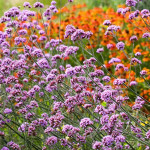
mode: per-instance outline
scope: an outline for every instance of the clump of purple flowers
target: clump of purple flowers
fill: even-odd
[[[150,132],[149,127],[141,125],[144,119],[144,114],[142,119],[136,117],[143,114],[140,112],[146,103],[144,98],[138,95],[135,89],[139,85],[136,81],[122,78],[122,74],[118,74],[118,77],[113,75],[114,71],[119,71],[122,69],[125,74],[129,69],[121,59],[111,57],[108,63],[114,70],[109,69],[99,57],[95,57],[95,51],[85,49],[86,45],[81,41],[85,38],[88,43],[93,33],[89,31],[78,29],[72,25],[67,25],[65,32],[65,39],[69,37],[74,44],[70,45],[64,40],[58,39],[54,39],[48,34],[48,30],[51,30],[51,26],[52,16],[58,12],[56,1],[51,1],[50,6],[44,10],[44,5],[40,2],[34,3],[33,7],[37,8],[35,12],[31,10],[32,7],[28,1],[23,4],[24,10],[14,7],[4,13],[1,21],[4,25],[4,31],[0,31],[0,45],[1,49],[0,68],[0,86],[2,95],[0,101],[0,137],[3,143],[0,146],[1,150],[5,150],[14,149],[14,150],[29,149],[43,150],[50,149],[69,149],[73,150],[82,149],[100,149],[104,150],[121,149],[134,149],[137,140],[143,147],[149,146]],[[122,27],[113,25],[110,20],[105,20],[103,24],[108,26],[105,35],[113,35],[116,39],[115,35]],[[128,58],[132,68],[142,64],[140,59],[141,53],[138,52],[134,55],[139,59],[132,57]],[[133,106],[129,107],[127,103],[132,98],[128,96],[128,91],[132,91],[137,97]],[[118,42],[116,45],[117,49],[124,51],[126,42]],[[104,47],[96,48],[96,52],[103,58]],[[135,6],[138,1],[132,0],[127,0],[126,3],[129,6]],[[117,10],[124,15],[131,10],[128,6],[127,8]],[[79,62],[77,54],[82,52],[84,56],[84,62]],[[139,72],[140,76],[144,79],[148,72],[144,69]],[[133,36],[129,39],[134,45],[138,39],[137,36]],[[114,47],[114,44],[108,43],[106,48],[111,51]],[[136,18],[141,12],[136,11],[129,18]],[[141,13],[143,18],[150,12],[147,10],[142,10]],[[144,33],[142,37],[146,39],[150,37],[149,33]],[[37,18],[40,12],[41,19]],[[68,0],[69,4],[74,0]],[[127,132],[129,129],[131,133]]]

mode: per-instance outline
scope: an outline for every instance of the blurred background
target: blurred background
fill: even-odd
[[[107,9],[109,7],[111,7],[115,9],[116,10],[118,5],[120,4],[124,4],[125,2],[125,0],[74,0],[74,3],[72,4],[79,4],[86,3],[88,8],[99,7],[104,7],[102,8]],[[15,6],[21,6],[21,9],[23,9],[23,3],[26,1],[30,2],[32,4],[36,2],[38,0],[0,0],[0,16],[2,16],[4,12],[10,8],[10,7]],[[149,9],[150,7],[150,0],[142,0],[138,6],[138,10],[139,8],[140,10],[144,8],[145,8]],[[58,8],[62,6],[64,6],[64,4],[69,0],[56,0],[57,2],[57,6]],[[50,5],[50,2],[53,0],[40,0],[40,2],[44,3],[46,5]]]

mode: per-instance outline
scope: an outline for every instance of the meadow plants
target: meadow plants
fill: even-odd
[[[141,11],[136,10],[136,4],[140,1],[128,0],[126,2],[127,7],[118,9],[117,13],[122,16],[129,19],[129,21],[141,19],[145,24],[144,33],[138,37],[134,34],[129,38],[130,44],[124,40],[120,40],[117,35],[121,30],[120,25],[112,24],[111,20],[105,20],[103,24],[106,30],[104,36],[114,41],[114,43],[107,43],[107,47],[96,47],[92,46],[91,40],[94,33],[76,27],[70,24],[66,25],[64,36],[61,40],[61,20],[58,30],[59,32],[57,38],[53,38],[53,22],[57,14],[61,15],[61,10],[56,9],[56,2],[53,0],[48,8],[44,8],[44,3],[36,2],[32,7],[28,1],[24,3],[24,10],[20,10],[18,7],[14,7],[5,12],[3,17],[1,17],[0,46],[0,84],[1,88],[0,105],[0,146],[1,150],[19,150],[24,149],[47,150],[51,149],[70,150],[89,150],[93,149],[108,150],[131,149],[132,150],[141,149],[150,150],[150,130],[149,117],[147,107],[150,103],[149,100],[142,96],[138,90],[138,82],[135,78],[131,78],[131,75],[135,70],[134,75],[145,81],[145,86],[149,86],[149,82],[147,77],[148,73],[146,69],[142,69],[141,51],[137,51],[134,56],[133,49],[140,37],[149,41],[150,36],[149,29],[149,10],[145,9]],[[105,53],[106,49],[111,52],[115,49],[119,53],[123,55],[123,59],[116,57],[111,57],[107,64],[105,58],[110,53]],[[83,59],[77,58],[81,53]],[[36,11],[32,11],[31,7],[36,8]],[[74,1],[68,0],[68,5]],[[127,48],[131,49],[128,54]],[[131,11],[132,6],[135,11]]]

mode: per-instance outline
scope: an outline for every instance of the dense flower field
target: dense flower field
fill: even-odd
[[[0,118],[0,149],[3,150],[35,150],[71,150],[90,150],[94,149],[107,150],[118,150],[122,149],[141,150],[150,150],[150,92],[149,88],[150,84],[150,66],[149,68],[150,57],[149,53],[150,47],[150,13],[148,9],[137,10],[136,5],[140,2],[133,0],[126,0],[126,4],[119,7],[116,13],[112,8],[104,10],[102,8],[86,9],[86,5],[70,5],[74,0],[68,0],[68,3],[62,8],[58,10],[56,6],[56,2],[52,1],[50,6],[47,8],[41,3],[37,1],[32,7],[28,1],[24,3],[24,10],[14,7],[5,12],[3,17],[0,20]],[[35,12],[31,9],[34,7]]]
[[[145,23],[143,19],[139,17],[140,18],[133,19],[135,18],[128,19],[133,15],[130,13],[130,9],[128,7],[129,10],[125,10],[124,14],[122,13],[114,12],[114,10],[110,8],[106,11],[105,11],[101,8],[97,8],[89,10],[85,10],[86,6],[87,5],[81,5],[77,6],[73,6],[70,10],[65,7],[61,12],[63,12],[65,17],[65,14],[67,14],[65,20],[61,20],[61,39],[63,39],[65,32],[65,28],[67,24],[71,24],[78,28],[88,31],[91,31],[93,34],[91,38],[90,39],[90,44],[87,45],[88,49],[91,49],[91,47],[96,51],[99,47],[103,47],[106,51],[102,53],[105,61],[104,63],[107,67],[109,69],[116,75],[120,75],[120,73],[122,73],[123,77],[121,78],[125,78],[128,79],[130,75],[130,81],[136,81],[139,83],[137,89],[138,87],[138,94],[139,94],[150,101],[150,97],[147,96],[150,95],[150,91],[148,85],[146,89],[146,87],[144,82],[144,78],[138,73],[141,69],[142,67],[146,72],[147,70],[147,76],[145,76],[145,80],[149,80],[150,78],[149,66],[148,64],[150,60],[149,50],[150,48],[149,40],[148,39],[144,39],[142,36],[145,32],[149,30]],[[124,42],[127,46],[125,50],[124,51],[130,55],[134,56],[138,58],[138,56],[143,63],[139,65],[141,66],[139,70],[135,71],[135,68],[131,69],[129,69],[132,65],[126,55],[123,51],[118,51],[117,47],[115,46],[117,40]],[[116,34],[117,39],[112,36],[106,34],[107,28],[108,27],[103,24],[105,20],[109,20],[108,19],[112,22],[110,23],[113,24],[120,26],[122,28]],[[127,71],[123,73],[122,70],[114,70],[113,64],[108,62],[112,57],[116,57],[122,60],[125,67],[129,67]],[[56,36],[59,31],[59,24],[54,23],[52,27],[53,27],[53,33],[52,31],[53,38],[56,38]],[[81,60],[85,59],[84,58],[82,52],[79,53],[80,59]],[[136,36],[138,40],[134,41],[134,42],[129,38]],[[101,55],[95,54],[98,58]],[[126,7],[124,6],[120,6],[118,7],[124,8]],[[74,12],[78,12],[76,16]],[[137,24],[141,24],[138,27]],[[67,16],[68,14],[72,14],[68,16]],[[90,19],[90,23],[88,22]],[[113,83],[113,79],[112,77],[112,81]],[[139,52],[141,53],[136,53]]]

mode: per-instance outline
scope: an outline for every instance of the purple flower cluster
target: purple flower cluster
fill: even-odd
[[[82,39],[86,38],[84,39],[89,39],[92,35],[93,33],[89,31],[85,32],[85,31],[81,29],[77,29],[73,26],[72,25],[68,25],[67,24],[65,33],[64,37],[67,38],[69,36],[71,36],[71,40],[74,41]]]
[[[132,64],[137,63],[137,64],[141,64],[141,61],[136,58],[132,58],[131,61]]]
[[[102,48],[98,48],[96,52],[99,53],[103,52],[105,50]]]
[[[136,6],[137,1],[133,0],[126,0],[126,5],[129,6]]]
[[[138,40],[137,36],[133,35],[130,39],[130,41],[134,42]]]
[[[93,143],[92,148],[97,150],[102,148],[102,143],[97,141]]]
[[[149,38],[150,37],[150,33],[145,33],[141,36],[144,38]]]
[[[111,61],[110,59],[109,64],[114,63],[120,63],[122,61],[118,58],[111,58]]]
[[[111,146],[112,145],[114,140],[112,136],[108,135],[106,136],[104,136],[102,140],[103,145],[106,146]]]
[[[46,145],[51,146],[55,145],[57,142],[57,137],[53,136],[49,137],[48,137],[46,141]]]
[[[124,50],[125,44],[122,42],[118,42],[116,45],[117,49],[120,50]]]
[[[90,125],[93,125],[93,121],[90,120],[90,118],[85,118],[81,119],[80,123],[80,127],[85,128]]]
[[[123,85],[126,81],[126,79],[115,79],[113,83],[115,85]]]

